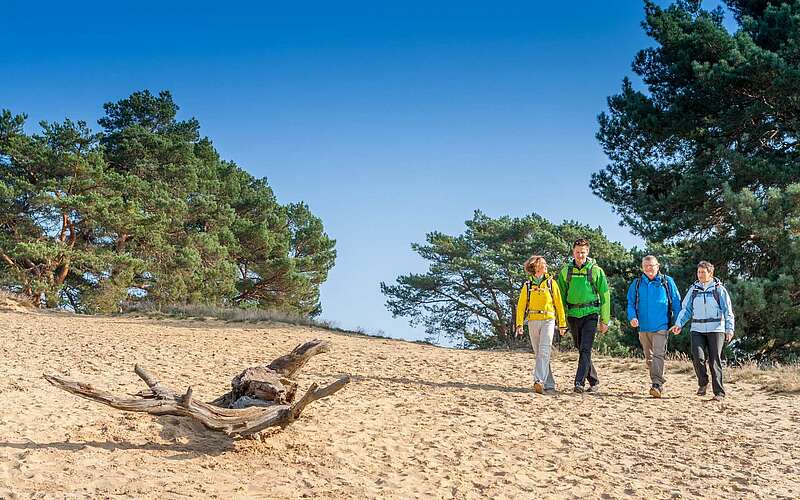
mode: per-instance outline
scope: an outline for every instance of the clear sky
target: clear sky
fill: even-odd
[[[643,5],[635,0],[556,2],[439,2],[406,0],[401,2],[253,2],[249,7],[237,2],[23,2],[3,1],[0,35],[0,107],[29,114],[29,132],[39,120],[84,119],[96,128],[104,104],[143,89],[170,90],[181,109],[179,119],[195,116],[222,155],[258,177],[266,177],[282,203],[304,200],[322,220],[329,235],[337,240],[338,261],[322,291],[323,317],[346,327],[417,340],[425,335],[387,313],[378,283],[427,268],[409,247],[432,230],[460,233],[476,208],[492,216],[538,213],[555,222],[570,218],[604,229],[610,237],[629,246],[642,243],[620,226],[610,207],[590,193],[589,174],[605,166],[606,160],[594,136],[606,97],[618,91],[636,51],[652,43],[642,32]]]

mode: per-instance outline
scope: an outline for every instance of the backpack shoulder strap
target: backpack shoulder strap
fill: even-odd
[[[667,302],[667,314],[668,326],[672,326],[672,304],[673,304],[668,281],[666,275],[660,273],[661,282],[666,294]]]
[[[587,267],[587,272],[586,276],[592,290],[594,294],[597,298],[599,300],[600,298],[596,285],[594,281],[594,278],[592,270],[593,270],[594,266],[589,266],[591,267]]]
[[[635,298],[634,305],[634,309],[638,317],[639,311],[640,292],[639,288],[641,283],[641,277],[638,277],[634,279]]]
[[[721,309],[721,293],[719,289],[722,285],[721,281],[717,278],[713,278],[715,279],[715,285],[713,291],[713,295],[717,303],[719,308]]]
[[[567,266],[568,265],[566,277],[566,282],[565,280],[566,286],[564,292],[564,296],[566,302],[568,299],[568,294],[571,283],[571,278],[572,280],[574,266],[572,262],[568,262]]]
[[[523,323],[527,321],[528,314],[530,302],[531,290],[532,284],[531,280],[526,280],[524,284],[524,286],[527,292],[527,299],[525,305],[525,310],[523,318]]]
[[[547,285],[551,298],[551,299],[555,304],[555,298],[553,294],[553,279],[554,278],[550,277],[546,280]]]

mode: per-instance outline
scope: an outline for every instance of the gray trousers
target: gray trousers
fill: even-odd
[[[534,382],[543,382],[545,389],[555,389],[555,383],[550,364],[551,347],[554,333],[555,324],[555,320],[552,319],[548,320],[528,320],[529,335],[532,348],[536,356],[536,361],[533,376]]]
[[[694,368],[697,376],[699,386],[706,386],[709,382],[709,377],[706,367],[706,362],[711,372],[711,382],[714,395],[725,395],[723,384],[723,376],[721,360],[721,356],[725,335],[723,332],[717,332],[703,333],[691,331],[691,348]]]
[[[655,385],[662,386],[666,380],[664,376],[664,361],[668,339],[668,330],[662,330],[654,332],[639,332],[639,338],[644,351],[646,366],[649,368],[651,383]]]

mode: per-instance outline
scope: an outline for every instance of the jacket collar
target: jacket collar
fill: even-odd
[[[571,263],[573,267],[579,270],[581,270],[585,268],[589,268],[593,266],[595,261],[593,258],[589,257],[588,256],[586,261],[582,266],[578,266],[574,258],[571,259]]]
[[[644,282],[660,282],[662,274],[661,273],[657,273],[655,277],[651,280],[645,273],[641,273],[641,281]]]
[[[700,283],[700,282],[695,280],[694,287],[702,291],[706,291],[722,283],[716,276],[712,280],[705,284]]]
[[[536,285],[540,285],[550,278],[550,277],[549,273],[545,273],[542,277],[541,279],[542,280],[537,282],[538,279],[533,275],[529,275],[529,279],[532,284]]]

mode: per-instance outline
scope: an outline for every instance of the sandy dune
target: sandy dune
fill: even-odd
[[[723,405],[694,397],[695,383],[687,364],[669,364],[668,397],[656,401],[645,396],[649,384],[641,361],[601,359],[596,363],[604,386],[600,395],[534,396],[530,389],[531,353],[456,351],[397,341],[343,335],[317,329],[279,325],[227,325],[221,322],[90,317],[0,310],[0,397],[0,498],[126,497],[149,498],[422,498],[647,497],[800,498],[800,448],[797,444],[800,421],[800,396],[771,395],[745,382],[729,384],[729,398]],[[297,344],[315,337],[333,341],[332,352],[313,358],[302,374],[302,383],[329,382],[345,372],[353,375],[354,382],[333,397],[312,404],[294,425],[258,440],[231,440],[183,419],[124,413],[62,392],[41,379],[42,372],[61,373],[116,393],[135,392],[143,387],[131,368],[138,361],[177,389],[193,385],[195,397],[210,399],[225,392],[233,374],[284,353]],[[563,352],[552,365],[561,391],[569,388],[576,355]],[[256,336],[260,349],[241,348]]]

